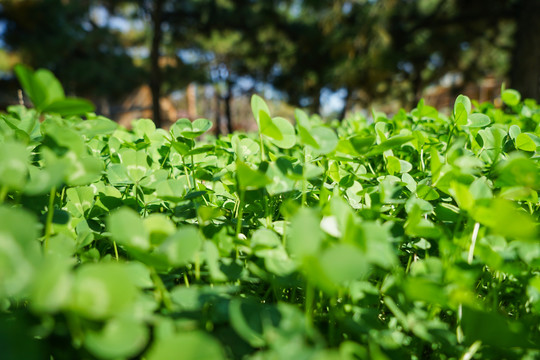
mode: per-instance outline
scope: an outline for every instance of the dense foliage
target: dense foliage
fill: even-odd
[[[42,95],[39,109],[12,106],[0,117],[0,342],[3,359],[113,359],[144,358],[148,360],[244,358],[253,359],[408,359],[534,358],[540,355],[540,292],[538,227],[540,176],[538,161],[540,107],[511,90],[502,91],[503,108],[458,97],[450,117],[421,102],[409,113],[402,111],[391,117],[374,111],[370,121],[358,115],[332,127],[298,109],[294,125],[287,119],[272,116],[263,99],[254,95],[251,106],[260,132],[256,134],[234,134],[217,139],[202,136],[212,125],[207,119],[180,119],[167,131],[156,128],[150,119],[137,120],[130,131],[107,119],[87,112],[84,119],[74,114],[85,111],[87,104],[64,98],[57,88],[44,86],[36,72],[18,69],[28,96]]]
[[[536,0],[316,0],[78,0],[19,0],[0,3],[0,41],[9,53],[18,55],[19,60],[35,67],[45,67],[57,74],[70,93],[95,98],[98,104],[130,93],[137,84],[148,83],[155,95],[183,91],[189,82],[214,86],[212,106],[199,104],[199,114],[215,119],[219,109],[214,100],[234,106],[232,99],[243,93],[261,92],[264,83],[279,91],[288,103],[301,105],[316,112],[329,91],[338,91],[345,102],[344,111],[359,103],[366,106],[375,101],[383,103],[399,101],[408,108],[414,107],[422,91],[431,84],[451,81],[452,92],[489,75],[510,80],[511,85],[527,97],[540,99],[540,51],[540,26],[536,14],[540,13],[540,3]],[[16,59],[3,62],[0,48],[0,70],[9,73]],[[224,117],[242,122],[241,114],[223,112]],[[14,97],[15,91],[0,86],[0,95]],[[199,93],[199,99],[210,98],[206,90]],[[111,101],[111,116],[115,116],[115,103]],[[154,122],[160,123],[154,113]]]

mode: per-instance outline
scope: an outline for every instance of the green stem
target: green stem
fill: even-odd
[[[472,344],[462,356],[460,359],[461,360],[469,360],[473,358],[476,353],[480,348],[482,344],[482,343],[479,339]]]
[[[472,235],[471,240],[471,244],[469,250],[468,257],[468,261],[467,259],[468,264],[472,264],[472,263],[474,256],[474,251],[479,229],[480,224],[477,221],[474,226]]]
[[[168,149],[167,153],[163,160],[161,164],[161,168],[163,168],[165,163],[167,160],[169,156],[171,151],[171,148],[172,144]]]
[[[182,157],[182,161],[184,168],[185,175],[188,183],[188,186],[193,189],[190,178],[191,176],[189,171],[188,173],[188,171],[183,155]]]
[[[197,253],[195,257],[195,278],[198,282],[199,281],[201,277],[200,266],[200,257],[198,253]]]
[[[423,146],[420,152],[420,159],[421,171],[424,172],[425,172],[424,157],[423,158],[424,151]]]
[[[151,268],[151,276],[154,283],[156,287],[157,293],[158,298],[163,302],[163,304],[167,310],[171,311],[173,307],[172,300],[171,302],[170,295],[164,284],[162,280],[154,268]]]
[[[336,319],[335,314],[335,310],[334,310],[337,304],[337,300],[335,296],[330,299],[330,303],[329,316],[328,337],[330,346],[334,346],[336,343],[336,326],[335,322]]]
[[[306,156],[306,150],[304,147],[303,156],[303,165],[302,184],[302,206],[306,206],[307,204],[307,188],[306,169],[306,161],[307,163]]]
[[[261,162],[264,162],[265,157],[264,148],[264,144],[262,134],[259,134],[260,143],[261,157]]]
[[[0,189],[0,204],[4,202],[9,190],[8,186],[6,185],[2,185],[2,187]]]
[[[183,273],[185,274],[183,274],[185,286],[188,288],[190,287],[190,285],[186,272]]]
[[[51,189],[48,207],[48,211],[46,221],[45,228],[44,247],[46,251],[48,247],[48,244],[52,229],[52,224],[54,212],[54,202],[56,194],[56,186]]]
[[[265,211],[266,227],[271,229],[272,217],[270,213],[270,207],[268,206],[268,202],[267,197],[268,199],[269,195],[265,188],[264,190],[265,194],[263,196],[263,204]]]
[[[367,162],[369,168],[371,172],[375,175],[377,175],[372,166],[370,162]]]
[[[450,146],[454,131],[454,130],[456,126],[455,124],[454,124],[451,129],[450,132],[447,144],[446,151],[444,152],[447,152]]]
[[[244,207],[244,195],[245,191],[241,189],[239,191],[239,205],[237,219],[236,235],[238,238],[238,236],[241,232]]]
[[[405,272],[408,273],[409,273],[412,262],[413,256],[413,254],[410,254],[408,260],[407,266]]]
[[[113,244],[115,256],[116,261],[119,261],[119,257],[117,245],[115,241],[113,239]]]
[[[323,181],[321,185],[321,187],[319,191],[319,205],[322,206],[326,201],[326,199],[325,198],[323,202],[323,197],[325,189],[325,185],[327,181],[328,177],[328,169],[327,162],[325,162],[325,164],[324,169],[325,169]]]
[[[308,281],[306,284],[305,305],[305,311],[306,329],[308,333],[311,333],[313,329],[313,310],[314,292],[314,288],[312,284]]]

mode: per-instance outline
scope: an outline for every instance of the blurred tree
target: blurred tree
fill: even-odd
[[[166,12],[163,17],[168,30],[168,35],[164,43],[164,51],[176,51],[176,56],[180,55],[180,62],[205,70],[206,77],[198,76],[192,78],[214,86],[216,129],[218,133],[222,128],[222,120],[225,120],[225,126],[228,132],[233,131],[232,106],[234,96],[252,92],[256,84],[271,82],[272,72],[278,62],[278,54],[286,52],[290,44],[279,30],[278,12],[281,4],[289,1],[267,1],[239,0],[234,2],[225,0],[195,0],[191,1],[172,1],[165,6]],[[176,69],[177,77],[182,70]]]
[[[457,1],[427,0],[414,2],[389,0],[389,29],[392,39],[392,51],[396,60],[396,73],[409,81],[405,91],[410,93],[409,102],[416,103],[421,95],[421,91],[426,85],[436,82],[449,73],[455,73],[465,80],[471,82],[490,74],[501,76],[507,73],[509,62],[508,47],[511,43],[509,27],[512,14],[508,8],[509,2],[502,0],[486,1]],[[453,91],[457,92],[461,89],[457,85]]]
[[[514,3],[514,14],[516,27],[514,39],[514,46],[512,58],[512,64],[510,74],[511,86],[520,91],[523,96],[533,98],[540,101],[540,22],[538,17],[540,16],[540,1],[536,0],[521,0]]]
[[[340,91],[344,96],[343,118],[350,103],[359,102],[366,106],[376,99],[399,99],[410,107],[417,102],[424,88],[451,73],[470,82],[490,74],[509,77],[511,86],[519,90],[526,97],[540,98],[540,24],[534,15],[540,13],[540,0],[534,0],[271,0],[21,0],[1,2],[0,17],[7,25],[2,37],[8,49],[19,53],[23,61],[35,67],[48,67],[56,73],[69,91],[85,96],[114,98],[124,94],[146,80],[151,85],[155,121],[160,126],[159,97],[165,93],[186,88],[193,81],[215,86],[216,120],[226,119],[228,131],[232,130],[231,107],[235,96],[260,89],[260,84],[270,84],[291,103],[319,112],[322,90]],[[112,24],[111,19],[138,25],[125,27]],[[95,14],[101,11],[107,14],[105,21]],[[456,83],[453,91],[458,92],[464,83]]]
[[[113,99],[122,96],[141,83],[144,78],[144,72],[134,64],[125,47],[120,40],[119,31],[111,29],[110,25],[92,15],[91,9],[102,4],[98,1],[84,0],[79,1],[59,0],[21,0],[3,2],[0,11],[0,20],[5,22],[6,26],[2,38],[8,50],[19,54],[23,62],[34,67],[46,67],[53,71],[69,92],[95,99],[102,97]]]

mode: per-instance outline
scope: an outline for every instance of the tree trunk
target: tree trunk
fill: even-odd
[[[311,105],[309,108],[311,112],[316,114],[320,114],[320,109],[321,105],[320,100],[321,93],[321,89],[318,89],[313,92],[313,101]]]
[[[338,120],[341,122],[345,119],[346,113],[347,112],[352,91],[348,88],[345,89],[346,93],[344,100],[344,104],[339,116]]]
[[[540,1],[536,0],[521,0],[517,6],[516,23],[517,27],[514,40],[515,45],[514,49],[510,74],[511,86],[520,92],[523,98],[532,98],[540,101],[540,23],[538,20],[538,14],[540,14]]]
[[[232,97],[232,85],[231,81],[227,81],[227,90],[226,95],[224,99],[225,101],[225,108],[226,122],[228,134],[233,132],[232,123],[231,107]]]
[[[216,88],[215,93],[215,118],[216,124],[215,133],[218,138],[220,134],[221,136],[221,120],[220,101],[220,95]]]
[[[151,65],[150,86],[152,97],[153,119],[154,122],[158,128],[162,126],[162,119],[160,109],[161,81],[161,75],[159,61],[160,56],[159,53],[162,37],[162,31],[161,27],[162,23],[163,0],[154,0],[154,6],[151,11],[151,15],[153,30],[150,58]]]
[[[193,120],[197,117],[196,98],[196,88],[195,83],[191,82],[187,87],[186,93],[187,103],[187,109],[188,117]]]

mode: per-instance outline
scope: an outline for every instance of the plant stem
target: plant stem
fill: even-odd
[[[302,206],[306,206],[307,200],[307,188],[306,169],[306,150],[304,147],[303,156],[303,165],[302,184]]]
[[[237,219],[236,235],[238,238],[238,236],[241,232],[244,207],[244,195],[245,191],[241,189],[239,191],[239,203]]]
[[[190,176],[191,178],[191,173],[189,172],[188,171],[183,155],[182,157],[182,161],[184,168],[185,175],[188,183],[188,186],[192,189],[193,187],[191,183]]]
[[[424,156],[424,150],[422,146],[420,153],[420,159],[421,171],[424,172],[425,172],[425,168],[423,154]]]
[[[448,139],[447,146],[445,152],[445,154],[448,150],[450,146],[454,131],[454,130],[456,126],[454,123],[450,131],[450,133]]]
[[[328,333],[328,337],[330,346],[335,346],[336,342],[336,328],[335,324],[336,320],[334,308],[336,307],[337,303],[337,298],[333,296],[330,300],[329,316]]]
[[[195,257],[195,278],[198,282],[199,281],[201,277],[200,268],[200,257],[198,253],[197,253]]]
[[[167,153],[163,160],[161,164],[161,168],[164,168],[165,163],[167,160],[170,154],[172,145],[171,143],[171,146],[169,146]]]
[[[474,342],[462,356],[460,359],[461,360],[468,360],[472,359],[476,352],[480,349],[482,342],[479,340],[478,340]]]
[[[474,251],[479,229],[480,224],[477,221],[474,226],[471,240],[471,244],[469,249],[468,258],[467,260],[468,264],[472,264],[473,259],[474,255]]]
[[[311,333],[313,329],[313,310],[314,292],[314,288],[311,282],[307,281],[306,285],[305,304],[305,313],[306,329],[308,333]]]
[[[158,298],[163,302],[163,304],[167,310],[171,311],[173,307],[172,300],[171,302],[170,295],[164,284],[162,280],[154,268],[151,268],[151,276],[156,288]]]
[[[46,221],[45,228],[44,247],[46,251],[48,247],[48,244],[52,229],[52,224],[54,212],[54,202],[56,194],[56,186],[51,189],[48,207],[48,211]]]
[[[262,134],[259,134],[260,143],[261,157],[261,163],[264,162],[265,157],[264,148],[264,144]]]
[[[9,190],[8,186],[6,185],[2,185],[2,187],[0,189],[0,204],[4,202]]]
[[[472,264],[473,259],[474,255],[474,251],[480,225],[477,221],[474,226],[472,235],[471,240],[471,244],[469,250],[467,261],[469,265]],[[463,331],[461,327],[462,317],[462,304],[460,303],[458,307],[456,335],[458,343],[462,343],[464,335],[463,336]],[[474,347],[472,346],[466,354],[463,355],[462,359],[470,359],[474,354],[480,345],[479,343],[478,345],[474,350],[470,356],[471,357],[466,357],[467,353]],[[474,345],[477,343],[473,344]]]
[[[115,241],[113,239],[113,248],[114,246],[115,257],[116,261],[119,261],[119,257],[117,245]]]

